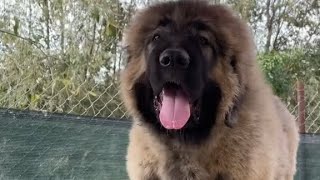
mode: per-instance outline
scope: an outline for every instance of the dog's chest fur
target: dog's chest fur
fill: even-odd
[[[228,137],[228,142],[223,138],[219,139],[218,137],[214,139],[215,143],[210,143],[206,145],[187,145],[175,142],[176,143],[161,143],[158,145],[163,147],[151,147],[153,152],[159,155],[154,167],[154,176],[161,180],[187,179],[198,180],[220,180],[245,179],[243,171],[248,170],[249,168],[248,163],[249,159],[248,155],[249,147],[245,148],[246,144],[242,143],[236,137],[235,139]],[[236,151],[236,149],[245,149],[248,151]],[[226,138],[229,135],[225,134]],[[154,145],[155,140],[152,141]]]

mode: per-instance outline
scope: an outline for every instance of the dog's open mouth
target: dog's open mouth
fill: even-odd
[[[190,97],[188,94],[179,84],[171,82],[167,82],[164,86],[160,94],[154,97],[154,107],[161,123],[163,127],[169,130],[178,130],[183,128],[187,123],[191,116],[195,118],[195,119],[199,119],[199,105],[198,100],[194,102],[190,102]]]

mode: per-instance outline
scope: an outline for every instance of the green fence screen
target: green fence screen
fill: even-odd
[[[67,116],[32,112],[4,111],[0,111],[0,179],[87,179],[116,179],[123,180],[127,179],[125,168],[125,153],[128,140],[127,136],[130,125],[127,121],[101,119],[86,117]]]
[[[0,110],[0,179],[102,179],[123,180],[128,179],[125,170],[125,158],[126,148],[128,141],[128,131],[130,124],[128,121],[76,116],[53,114],[48,114],[36,112],[29,112],[9,110]],[[299,151],[297,180],[320,180],[320,136],[312,135],[301,135],[301,143]]]
[[[320,134],[304,134],[300,136],[300,143],[298,155],[298,171],[296,175],[296,180],[320,180]]]

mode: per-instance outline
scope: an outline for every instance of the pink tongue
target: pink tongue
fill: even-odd
[[[187,122],[190,116],[190,107],[189,102],[187,98],[183,93],[181,90],[164,89],[163,92],[163,96],[162,105],[160,111],[160,121],[163,126],[167,129],[180,129],[184,127],[184,126]]]

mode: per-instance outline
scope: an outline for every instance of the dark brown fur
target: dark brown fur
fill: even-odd
[[[128,63],[121,76],[121,90],[123,99],[128,110],[134,121],[130,134],[130,141],[127,158],[127,170],[131,180],[174,180],[178,179],[195,180],[222,180],[292,180],[295,173],[296,155],[298,144],[298,133],[294,118],[278,98],[274,96],[257,65],[254,45],[247,25],[236,16],[229,9],[219,5],[210,5],[205,2],[198,2],[187,1],[183,3],[179,2],[179,7],[170,12],[175,3],[165,3],[148,8],[137,13],[127,29],[125,42],[128,47]],[[207,22],[215,30],[215,36],[210,38],[222,49],[215,64],[210,71],[210,78],[218,84],[222,91],[222,98],[217,111],[216,121],[207,140],[199,144],[188,144],[168,138],[164,135],[160,135],[143,122],[141,112],[138,111],[134,93],[132,89],[135,83],[142,80],[146,71],[145,48],[145,40],[155,28],[163,16],[169,17],[182,25],[195,19],[200,19]],[[230,68],[230,63],[235,66]]]

